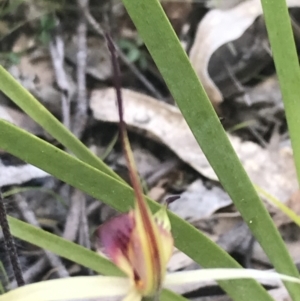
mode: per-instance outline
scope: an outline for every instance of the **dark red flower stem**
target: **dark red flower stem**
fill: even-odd
[[[129,144],[127,135],[126,124],[124,120],[124,111],[121,86],[121,74],[117,56],[116,53],[116,49],[113,41],[109,33],[105,33],[105,37],[107,41],[108,48],[111,54],[113,71],[113,80],[115,88],[117,102],[118,106],[119,122],[119,127],[120,137],[123,149],[124,155],[126,159],[127,165],[129,172],[130,179],[138,202],[143,202],[143,194],[138,176],[134,166],[134,162],[130,159],[131,149]]]
[[[120,121],[119,119],[119,124],[120,130],[119,128],[122,143],[124,144],[124,134],[126,131],[126,127],[123,116],[123,104],[121,90],[121,74],[120,69],[117,58],[115,46],[110,34],[106,33],[105,32],[105,37],[107,41],[107,45],[109,50],[111,54],[113,71],[113,78],[117,99],[118,106],[118,110]]]
[[[25,285],[25,283],[20,265],[19,259],[18,257],[16,248],[13,237],[11,233],[7,218],[6,208],[5,207],[2,194],[0,190],[0,225],[2,229],[3,233],[4,241],[5,248],[10,259],[16,281],[19,287]]]
[[[114,43],[110,35],[107,32],[105,35],[110,53],[111,53],[113,72],[113,79],[116,92],[118,106],[119,118],[119,123],[120,137],[122,142],[124,153],[126,159],[130,177],[137,203],[137,207],[141,215],[142,221],[145,228],[147,232],[147,237],[149,248],[151,248],[151,252],[153,261],[153,265],[155,266],[155,271],[158,271],[157,280],[158,284],[161,284],[160,274],[161,268],[160,256],[154,233],[149,215],[147,206],[144,199],[143,193],[135,166],[134,161],[127,134],[126,125],[124,119],[124,112],[122,95],[121,84],[121,78],[120,69],[117,58]]]

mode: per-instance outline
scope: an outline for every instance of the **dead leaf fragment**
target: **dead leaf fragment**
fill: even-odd
[[[134,129],[141,131],[145,134],[169,147],[178,157],[204,176],[213,180],[218,180],[214,172],[200,148],[178,108],[159,101],[151,97],[125,89],[122,89],[125,110],[124,117],[127,124]],[[292,154],[284,149],[278,150],[267,150],[252,142],[242,142],[239,138],[229,135],[227,135],[248,174],[253,182],[280,200],[285,202],[298,187],[296,177]],[[92,91],[90,105],[94,118],[98,120],[110,122],[118,122],[119,119],[117,114],[114,89],[108,88],[109,89],[96,90]]]
[[[243,91],[242,83],[248,80],[260,71],[267,64],[272,60],[268,43],[267,35],[262,14],[262,9],[260,0],[245,1],[234,7],[226,10],[214,9],[207,13],[199,24],[194,42],[190,52],[190,59],[212,103],[216,105],[223,101],[223,98],[239,93]],[[287,5],[291,8],[300,6],[299,0],[287,0]]]
[[[111,77],[111,62],[110,55],[107,48],[104,40],[100,38],[93,37],[89,37],[87,41],[87,61],[86,72],[90,75],[99,80],[105,80]],[[69,61],[76,65],[77,63],[77,54],[78,50],[77,43],[77,37],[75,37],[68,43],[67,43],[65,51],[66,57]]]
[[[181,194],[180,201],[176,202],[170,204],[169,208],[179,216],[185,220],[193,224],[200,219],[207,218],[211,216],[214,212],[231,204],[232,202],[230,198],[226,192],[222,189],[216,186],[215,186],[210,189],[206,187],[201,179],[198,179],[191,184],[183,194]]]
[[[37,50],[29,54],[22,56],[18,65],[13,65],[7,70],[27,89],[53,113],[57,116],[61,116],[61,92],[55,88],[55,76],[54,71],[52,65],[51,59],[48,52],[39,50]],[[72,99],[76,92],[76,85],[67,71],[67,80],[69,87],[69,92]]]

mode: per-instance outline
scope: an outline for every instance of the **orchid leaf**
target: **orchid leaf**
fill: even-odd
[[[109,175],[123,182],[123,180],[95,155],[79,140],[60,122],[30,93],[21,85],[0,65],[0,90],[36,122],[45,130],[56,139],[76,156],[82,160],[105,172]]]
[[[300,91],[300,74],[299,61],[291,24],[291,20],[289,14],[286,0],[261,0],[262,6],[270,43],[281,90],[289,131],[298,178],[298,182],[300,183],[300,139],[299,134],[300,118],[300,103],[299,99]],[[294,1],[289,1],[291,5]]]

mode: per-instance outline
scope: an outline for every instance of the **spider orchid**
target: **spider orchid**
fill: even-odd
[[[131,282],[133,295],[137,296],[137,300],[143,297],[154,296],[160,292],[165,275],[166,267],[172,253],[173,247],[173,240],[170,223],[165,208],[153,215],[145,202],[134,161],[133,155],[128,138],[126,129],[126,125],[123,119],[123,105],[121,93],[120,76],[119,66],[116,58],[114,45],[109,35],[106,36],[111,55],[113,66],[119,117],[119,126],[120,136],[123,147],[123,151],[126,158],[128,168],[131,181],[135,195],[135,203],[134,208],[129,213],[121,215],[109,221],[97,229],[98,248],[102,245],[105,254],[128,276]],[[128,300],[132,300],[132,296],[128,296]]]
[[[136,199],[135,208],[128,213],[116,217],[102,225],[97,230],[97,235],[99,250],[101,245],[105,254],[129,277],[131,289],[125,300],[139,300],[143,297],[154,297],[160,293],[165,276],[166,266],[173,250],[173,241],[170,224],[165,208],[163,208],[153,216],[143,199]]]

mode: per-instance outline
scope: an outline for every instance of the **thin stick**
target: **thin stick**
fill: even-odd
[[[86,125],[87,120],[88,104],[86,85],[87,46],[87,21],[85,17],[81,14],[82,10],[88,10],[89,4],[89,0],[78,0],[78,6],[80,17],[79,23],[77,31],[78,44],[77,61],[77,74],[78,96],[78,104],[76,117],[76,122],[81,124],[81,132],[76,132],[74,127],[74,134],[80,137]],[[80,244],[90,249],[89,230],[88,222],[87,217],[86,202],[86,198],[84,194],[79,191],[81,202],[81,214],[80,221],[79,236]]]
[[[77,87],[78,91],[77,100],[77,106],[75,115],[73,123],[73,133],[80,139],[85,128],[88,118],[87,114],[88,112],[88,103],[86,87],[86,77],[87,43],[87,26],[85,17],[81,14],[82,10],[88,9],[89,1],[87,0],[77,0],[79,18],[77,30]]]
[[[19,287],[25,285],[25,283],[20,265],[20,262],[18,257],[16,248],[13,237],[11,233],[7,218],[6,208],[5,207],[1,191],[0,192],[0,224],[3,232],[4,240],[4,244],[11,263],[16,281]]]
[[[69,210],[65,224],[65,226],[64,231],[62,236],[66,239],[71,241],[75,241],[77,236],[79,227],[80,227],[81,211],[81,201],[82,203],[81,195],[79,191],[74,189],[71,195],[70,205]]]
[[[87,49],[87,27],[86,20],[82,14],[82,10],[88,9],[89,1],[87,0],[77,0],[78,12],[79,17],[77,31],[77,91],[78,89],[77,98],[77,105],[72,127],[74,135],[80,139],[86,126],[88,118],[88,102],[86,86],[86,71]],[[80,191],[74,190],[71,196],[71,203],[68,214],[63,235],[63,237],[74,242],[79,232],[79,239],[83,238],[84,244],[85,246],[89,247],[88,223],[86,213],[86,202],[84,194]],[[80,226],[84,224],[84,228]]]
[[[49,45],[49,49],[51,57],[57,85],[61,93],[61,97],[62,113],[63,124],[70,130],[70,111],[71,89],[68,81],[67,74],[64,68],[64,49],[65,47],[63,39],[59,33],[59,23],[57,20],[57,26],[56,31],[53,35],[53,37]]]
[[[105,39],[106,37],[108,47],[111,54],[113,70],[114,75],[113,78],[116,93],[116,97],[118,106],[119,122],[119,127],[120,139],[123,146],[123,150],[129,172],[129,174],[134,191],[136,195],[137,200],[143,200],[143,194],[138,176],[137,171],[133,157],[132,152],[128,139],[126,125],[124,119],[124,112],[122,95],[121,86],[121,76],[120,67],[118,63],[118,59],[117,58],[115,45],[110,35],[105,33]]]

